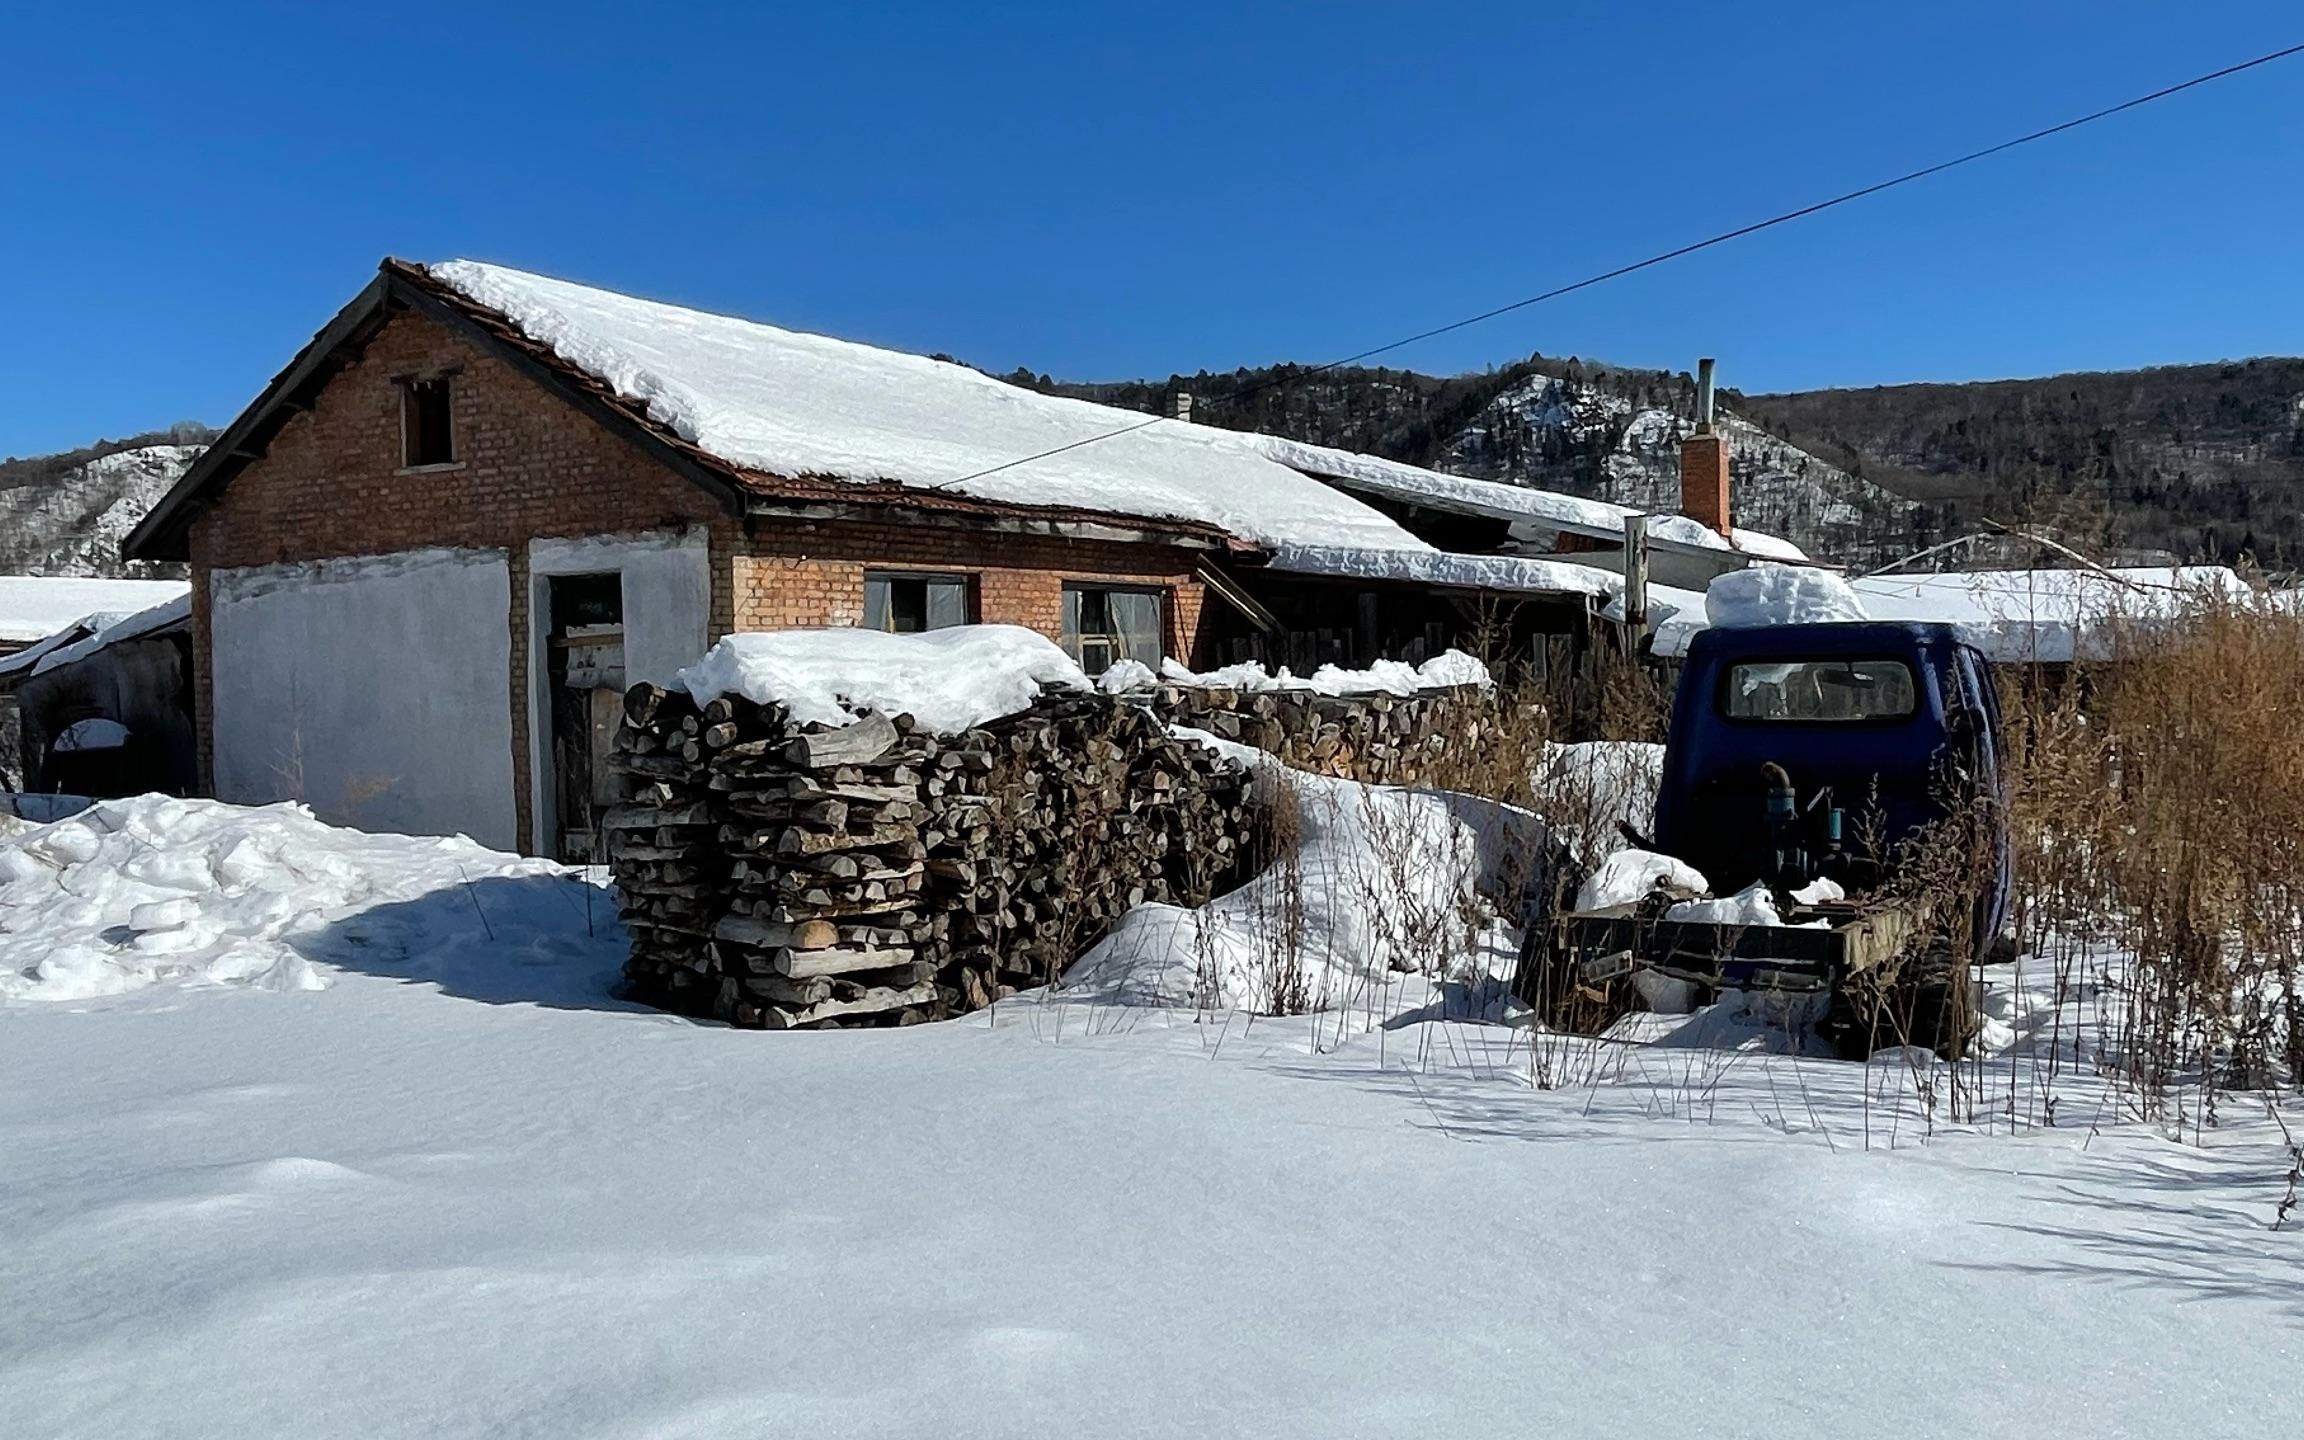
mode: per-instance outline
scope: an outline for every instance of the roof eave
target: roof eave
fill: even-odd
[[[1165,522],[1102,512],[974,500],[966,497],[944,497],[912,487],[831,482],[821,486],[799,485],[762,476],[747,498],[747,514],[816,520],[887,520],[893,512],[908,523],[1110,543],[1160,545],[1189,550],[1238,555],[1261,555],[1263,548],[1216,527],[1194,522]]]
[[[174,484],[120,543],[123,560],[180,561],[188,559],[188,526],[199,502],[259,455],[284,421],[282,409],[302,409],[303,392],[323,371],[339,351],[383,311],[391,288],[390,276],[381,272],[330,320]]]

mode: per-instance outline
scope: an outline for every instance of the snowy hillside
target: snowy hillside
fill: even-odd
[[[52,478],[33,479],[0,488],[0,573],[64,576],[125,576],[145,573],[119,560],[119,543],[204,450],[200,445],[158,444],[124,449],[73,465]]]
[[[1678,446],[1694,429],[1694,416],[1667,405],[1642,402],[1666,398],[1537,374],[1501,393],[1450,441],[1442,468],[1476,476],[1574,493],[1646,509],[1671,511],[1679,508]],[[1911,504],[1780,440],[1733,414],[1722,412],[1720,426],[1732,455],[1732,506],[1736,525],[1784,536],[1819,558],[1854,564],[1898,558]]]
[[[1013,384],[1090,398],[1133,410],[1172,414],[1177,395],[1191,393],[1196,423],[1263,433],[1446,472],[1660,511],[1678,510],[1678,443],[1693,430],[1696,396],[1690,376],[1532,358],[1489,372],[1442,377],[1382,369],[1305,370],[1297,365],[1118,384],[1062,385],[1021,373],[1007,377]],[[1818,559],[1855,564],[1899,558],[1934,541],[1937,517],[1723,409],[1722,426],[1730,442],[1736,525],[1783,537]]]

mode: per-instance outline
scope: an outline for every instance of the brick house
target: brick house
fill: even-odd
[[[903,631],[972,622],[1022,624],[1060,642],[1093,673],[1117,659],[1360,665],[1377,658],[1417,659],[1473,637],[1548,672],[1627,639],[1602,619],[1623,584],[1604,542],[1632,512],[1586,500],[1453,477],[1273,437],[1173,422],[1017,388],[957,365],[460,261],[429,267],[388,260],[127,537],[127,558],[190,562],[192,683],[200,788],[240,804],[297,798],[336,822],[415,833],[462,832],[499,847],[580,858],[613,783],[599,765],[626,682],[669,679],[724,633],[795,626],[863,625]],[[1691,505],[1685,549],[1702,574],[1749,562],[1747,533],[1728,528],[1724,477],[1712,512]]]
[[[1483,572],[1468,584],[1433,572],[1434,549],[1371,507],[1259,453],[1231,432],[1171,424],[1105,441],[1108,431],[1146,418],[1020,390],[961,367],[460,262],[428,268],[387,259],[371,283],[293,359],[123,544],[129,558],[190,562],[193,690],[202,787],[235,803],[297,798],[337,822],[416,833],[460,833],[525,852],[582,854],[612,696],[633,679],[665,679],[730,631],[826,624],[911,629],[962,621],[1016,623],[1057,638],[1094,670],[1120,656],[1200,661],[1243,654],[1242,635],[1272,637],[1271,652],[1342,658],[1441,639],[1434,589],[1514,590],[1564,627],[1585,624],[1605,584]],[[1416,573],[1370,574],[1368,554],[1419,562]]]

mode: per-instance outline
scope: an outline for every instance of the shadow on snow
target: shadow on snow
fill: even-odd
[[[491,1004],[664,1014],[621,995],[621,967],[627,941],[610,891],[568,875],[489,876],[361,911],[290,942],[308,959],[318,964],[414,984],[432,984],[445,994]]]

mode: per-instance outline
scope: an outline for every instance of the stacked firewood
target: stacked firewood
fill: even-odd
[[[685,693],[640,685],[628,692],[612,764],[625,775],[625,802],[610,808],[599,820],[632,948],[626,971],[633,981],[675,1008],[690,1008],[704,981],[710,932],[719,910],[726,867],[718,841],[718,821],[702,767],[704,716]]]
[[[1236,879],[1249,826],[1245,772],[1197,742],[1177,739],[1159,719],[1137,706],[1095,694],[1058,694],[1023,713],[952,739],[924,787],[935,820],[928,868],[946,925],[939,937],[939,971],[955,1009],[976,1009],[1017,987],[1047,984],[1131,907],[1149,902],[1198,906]]]
[[[1243,689],[1163,683],[1144,692],[1149,703],[1162,716],[1271,753],[1295,769],[1374,784],[1414,785],[1425,778],[1449,746],[1474,744],[1493,707],[1493,693],[1476,686],[1448,687],[1399,696],[1383,693],[1328,695],[1301,689]]]
[[[627,973],[636,992],[656,1003],[758,1027],[912,1023],[986,1005],[1018,985],[1046,983],[1132,904],[1154,899],[1199,904],[1230,878],[1247,828],[1244,776],[1202,745],[1177,740],[1146,711],[1099,695],[1052,691],[1030,710],[956,735],[934,734],[903,715],[866,714],[845,725],[795,724],[783,708],[725,696],[697,709],[685,696],[643,684],[631,690],[616,763],[648,790],[611,814],[610,823],[651,838],[610,847],[634,942]]]

